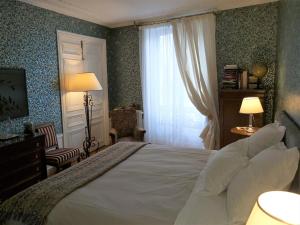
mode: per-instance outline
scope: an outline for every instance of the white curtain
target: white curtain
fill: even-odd
[[[199,112],[200,112],[208,118],[208,123],[206,127],[202,132],[200,136],[203,138],[206,149],[214,149],[219,147],[219,133],[220,135],[218,116],[217,74],[216,61],[215,26],[215,16],[212,14],[208,14],[200,16],[183,18],[172,22],[174,43],[176,52],[177,60],[181,76],[190,99]]]
[[[188,96],[181,78],[177,63],[173,39],[172,26],[169,24],[150,26],[142,27],[140,31],[141,63],[142,81],[144,116],[144,124],[146,131],[146,140],[152,143],[173,145],[187,147],[203,148],[203,144],[199,134],[206,125],[206,119],[194,106],[191,102]]]

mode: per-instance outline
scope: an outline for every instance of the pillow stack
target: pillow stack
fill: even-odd
[[[289,186],[293,179],[298,168],[299,156],[299,152],[297,148],[287,149],[286,148],[283,143],[278,143],[264,150],[249,160],[249,165],[238,173],[238,175],[233,178],[230,183],[227,190],[227,207],[229,220],[231,225],[243,224],[246,222],[259,195],[265,192],[270,191],[283,190]]]
[[[209,159],[207,164],[200,174],[199,179],[196,184],[195,189],[199,193],[207,195],[217,195],[227,189],[227,207],[229,224],[234,225],[244,224],[247,220],[258,196],[262,193],[268,191],[285,189],[292,181],[296,173],[299,161],[299,152],[297,148],[287,149],[282,142],[285,132],[285,127],[274,123],[267,125],[259,130],[250,137],[235,142],[226,146],[216,153],[213,157]]]

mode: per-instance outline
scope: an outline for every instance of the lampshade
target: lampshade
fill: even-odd
[[[78,73],[80,74],[70,75],[68,76],[68,80],[67,85],[68,83],[67,89],[68,91],[79,92],[91,91],[98,90],[102,90],[102,87],[95,75],[94,73]]]
[[[265,112],[264,111],[262,107],[261,103],[258,97],[247,97],[243,99],[240,110],[240,113],[245,114],[252,114]]]
[[[295,193],[276,191],[271,192],[267,192],[260,195],[252,211],[248,220],[247,225],[300,225],[300,195]]]

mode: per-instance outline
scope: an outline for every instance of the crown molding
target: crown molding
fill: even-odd
[[[73,17],[101,25],[110,28],[114,28],[127,26],[134,25],[134,22],[146,22],[153,21],[161,19],[168,19],[179,16],[196,14],[197,10],[192,10],[193,12],[180,13],[164,15],[160,16],[156,16],[145,18],[138,18],[134,21],[129,18],[127,20],[121,21],[109,22],[109,17],[105,22],[98,17],[98,14],[81,6],[77,5],[61,0],[18,0],[35,6],[53,11],[64,15]],[[215,6],[216,11],[220,11],[250,6],[252,5],[256,5],[274,2],[280,1],[278,0],[245,0],[241,1],[235,0],[228,0],[225,2],[221,1],[217,2],[216,7]],[[198,12],[203,12],[203,9],[199,9]]]
[[[59,13],[64,15],[69,16],[87,21],[100,25],[108,27],[112,27],[102,21],[94,15],[93,14],[93,13],[86,9],[81,8],[72,4],[66,3],[62,1],[56,0],[57,1],[51,0],[19,0],[19,1],[33,5],[42,8]]]

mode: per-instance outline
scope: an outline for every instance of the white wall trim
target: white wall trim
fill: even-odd
[[[18,0],[26,3],[42,8],[46,9],[65,15],[81,19],[87,21],[91,22],[111,28],[133,25],[135,21],[143,23],[151,21],[168,19],[176,17],[181,17],[187,15],[191,15],[207,11],[208,8],[212,8],[218,11],[244,7],[262,4],[279,1],[277,0],[238,0],[216,1],[212,5],[208,6],[197,7],[189,10],[183,11],[179,13],[177,8],[177,10],[173,12],[161,12],[159,7],[149,15],[145,16],[137,12],[144,11],[148,11],[146,7],[140,7],[135,9],[135,11],[131,11],[122,15],[123,19],[115,18],[112,11],[112,16],[108,18],[103,18],[100,12],[96,12],[92,10],[95,2],[97,3],[97,1],[90,1],[89,3],[84,1],[81,3],[71,1],[61,0]],[[130,1],[125,1],[120,4],[115,4],[116,8],[114,10],[119,11],[123,9],[120,7],[131,7]],[[107,10],[113,11],[112,6],[108,6]],[[102,4],[100,0],[98,4]],[[136,11],[136,15],[132,13]]]
[[[64,15],[81,19],[87,21],[95,23],[100,25],[107,26],[103,21],[93,15],[94,14],[86,9],[78,8],[80,7],[71,4],[67,4],[62,1],[41,0],[18,0],[35,6],[59,13]]]

